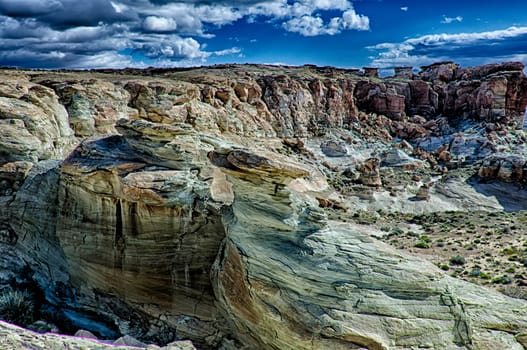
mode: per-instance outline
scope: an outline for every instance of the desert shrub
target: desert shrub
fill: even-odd
[[[34,314],[35,310],[34,303],[31,296],[27,291],[11,290],[6,290],[0,297],[0,318],[8,322],[23,326],[26,326],[30,324],[34,321]]]
[[[397,227],[393,227],[395,228],[392,228],[392,233],[398,235],[403,234],[404,232],[403,230]]]
[[[480,278],[485,280],[489,280],[491,279],[491,275],[490,274],[485,272],[481,272],[479,276]]]
[[[414,247],[424,249],[428,249],[430,247],[428,243],[424,241],[421,241],[417,242],[414,246]]]
[[[414,237],[416,238],[420,236],[418,233],[411,231],[409,231],[405,234],[409,237]]]
[[[466,262],[464,257],[459,255],[455,255],[457,256],[452,256],[449,260],[450,264],[453,265],[464,265]]]
[[[432,239],[427,235],[424,234],[420,236],[420,239],[425,242],[427,243],[431,243],[432,241]]]
[[[516,253],[517,253],[517,249],[514,247],[507,247],[509,248],[505,248],[502,250],[502,254],[507,255],[512,255]]]
[[[497,284],[508,284],[512,283],[512,278],[508,276],[504,275],[502,276],[496,277],[492,279],[492,283]]]
[[[474,267],[470,272],[470,276],[473,277],[480,277],[481,273],[481,269],[478,267]]]

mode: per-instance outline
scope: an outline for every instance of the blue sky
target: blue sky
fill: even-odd
[[[349,0],[305,0],[301,1],[281,0],[266,1],[252,0],[83,0],[0,0],[0,65],[34,68],[114,68],[155,66],[164,67],[192,66],[225,63],[257,63],[299,65],[307,64],[328,65],[347,68],[369,66],[384,68],[405,65],[417,67],[439,61],[452,60],[466,66],[513,60],[527,63],[527,0],[496,1]]]

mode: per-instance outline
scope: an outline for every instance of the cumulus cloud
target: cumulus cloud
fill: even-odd
[[[176,21],[172,18],[161,17],[155,16],[149,16],[144,19],[143,23],[143,27],[146,31],[153,32],[164,32],[175,31],[177,27]]]
[[[240,55],[241,49],[234,47],[226,47],[210,52],[203,43],[205,39],[214,37],[214,30],[240,20],[270,23],[279,28],[305,36],[334,35],[347,30],[369,30],[369,18],[355,11],[350,0],[216,0],[29,0],[0,0],[0,65],[56,68],[61,67],[73,67],[77,68],[155,65],[183,65],[202,64],[211,56]]]
[[[400,10],[406,12],[407,12],[409,8],[407,7],[409,6],[403,6],[405,7],[401,7]]]
[[[323,34],[336,34],[336,28],[330,28],[330,24],[329,26],[324,25],[323,20],[319,17],[314,17],[306,15],[305,16],[294,18],[284,23],[283,26],[287,31],[299,33],[304,36],[315,36]]]
[[[368,30],[369,28],[369,18],[366,16],[357,14],[353,9],[349,9],[343,13],[342,20],[342,25],[343,29],[347,29]]]
[[[453,17],[448,17],[444,15],[443,16],[443,21],[442,19],[441,23],[448,24],[455,22],[461,22],[463,21],[463,17],[459,16]]]
[[[474,65],[487,63],[498,60],[514,60],[527,54],[527,27],[511,27],[501,30],[481,32],[450,34],[432,34],[409,39],[399,43],[381,43],[368,48],[378,54],[370,58],[372,66],[383,68],[389,68],[402,65],[415,66],[425,65],[444,60],[454,60],[462,64]],[[507,51],[507,55],[502,54]]]
[[[333,35],[340,33],[344,30],[350,29],[361,30],[369,30],[369,17],[358,15],[352,8],[343,12],[342,17],[335,17],[329,20],[328,23],[324,23],[323,19],[318,16],[305,15],[293,18],[284,23],[283,26],[287,31],[298,33],[304,36]]]

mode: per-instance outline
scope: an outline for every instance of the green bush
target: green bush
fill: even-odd
[[[432,242],[431,238],[427,235],[424,234],[420,236],[420,239],[425,242],[427,243],[431,243]]]
[[[508,284],[512,283],[512,278],[508,276],[504,275],[502,276],[493,278],[492,281],[492,283],[497,284]]]
[[[393,227],[395,228],[392,228],[392,233],[398,235],[403,234],[404,232],[403,230],[397,227]]]
[[[424,241],[421,241],[417,242],[414,246],[414,247],[424,249],[428,249],[430,247],[428,243]]]
[[[33,301],[30,294],[26,291],[12,290],[7,290],[0,297],[0,318],[8,322],[23,326],[26,326],[30,324],[34,321],[34,315],[35,309]]]
[[[489,280],[491,279],[491,275],[490,274],[485,272],[481,272],[479,276],[482,279]]]
[[[464,265],[466,262],[465,258],[463,256],[457,255],[456,256],[452,256],[449,260],[450,264],[453,265]]]
[[[478,267],[474,267],[470,272],[470,276],[473,277],[480,277],[481,273],[481,269]]]

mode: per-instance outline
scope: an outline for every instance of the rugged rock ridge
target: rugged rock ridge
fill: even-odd
[[[0,263],[9,270],[0,275],[1,291],[31,289],[39,310],[34,316],[59,324],[66,333],[82,328],[112,339],[126,333],[147,342],[168,343],[176,339],[191,339],[200,348],[324,349],[329,348],[407,349],[414,347],[484,349],[526,347],[527,303],[446,276],[432,265],[391,248],[352,225],[329,219],[331,212],[382,200],[384,188],[381,171],[384,166],[404,172],[419,168],[434,168],[440,176],[450,169],[476,164],[480,177],[524,181],[525,161],[508,163],[493,152],[505,148],[509,154],[520,154],[526,137],[520,129],[527,101],[527,88],[520,64],[491,65],[467,69],[448,62],[383,79],[369,73],[312,67],[225,66],[182,71],[92,72],[38,72],[6,71],[0,91]],[[426,188],[426,193],[415,194],[421,201],[406,198],[391,187],[389,195],[415,210],[441,210],[433,200],[457,202],[451,193],[468,184],[416,180],[416,188]],[[334,191],[342,177],[352,186],[368,188],[360,198]],[[475,195],[456,205],[460,208],[495,207]]]

